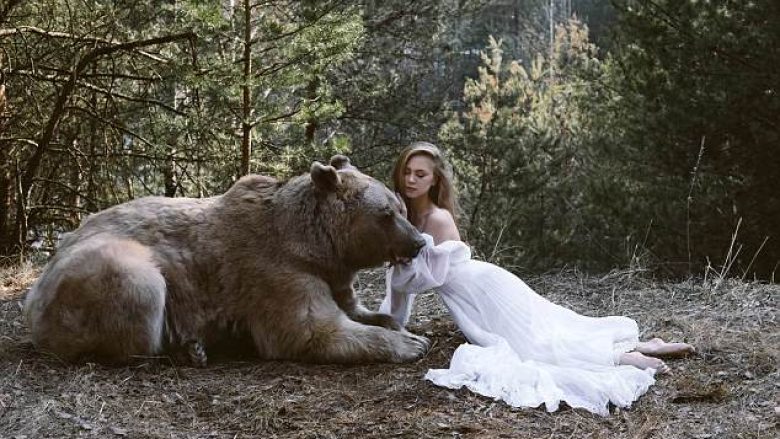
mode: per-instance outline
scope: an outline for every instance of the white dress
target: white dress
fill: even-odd
[[[630,365],[616,365],[618,356],[633,349],[638,342],[638,328],[636,322],[626,317],[615,316],[598,318],[583,316],[551,302],[537,294],[515,275],[495,265],[471,259],[470,247],[459,241],[447,241],[435,246],[431,237],[424,234],[427,244],[418,256],[407,265],[396,265],[388,270],[387,293],[379,312],[390,314],[403,326],[408,322],[414,295],[436,287],[457,325],[470,342],[457,347],[448,369],[430,369],[424,377],[437,385],[455,389],[465,386],[475,393],[502,400],[515,407],[536,407],[544,403],[548,412],[556,411],[562,401],[575,408],[582,408],[601,415],[609,415],[608,403],[627,408],[655,382],[653,369],[642,370]]]

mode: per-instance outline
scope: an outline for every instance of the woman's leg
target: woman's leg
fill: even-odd
[[[621,354],[619,358],[618,364],[623,365],[629,365],[634,366],[640,369],[645,369],[650,368],[655,369],[657,373],[663,374],[667,374],[671,372],[671,369],[660,359],[647,356],[640,352],[633,351]]]
[[[695,348],[691,345],[686,343],[669,343],[660,338],[654,338],[648,341],[638,343],[634,350],[638,352],[649,356],[658,357],[664,357],[673,358],[686,356],[695,352]]]

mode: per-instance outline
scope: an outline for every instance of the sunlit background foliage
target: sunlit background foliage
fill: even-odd
[[[597,271],[618,267],[643,267],[670,276],[702,275],[707,269],[772,280],[780,259],[780,200],[776,175],[780,165],[780,5],[777,1],[633,0],[453,0],[415,1],[161,0],[148,2],[81,0],[0,0],[0,69],[3,79],[0,112],[0,254],[28,257],[34,248],[52,248],[59,233],[76,227],[86,214],[143,195],[207,197],[221,193],[242,175],[252,171],[287,178],[338,152],[348,153],[364,171],[386,181],[395,154],[412,140],[429,140],[441,145],[453,163],[462,200],[459,221],[479,256],[517,270],[542,271],[571,265]]]

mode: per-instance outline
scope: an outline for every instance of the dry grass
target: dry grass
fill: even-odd
[[[515,409],[464,390],[454,391],[436,387],[421,379],[427,369],[445,367],[454,349],[464,341],[435,294],[420,298],[410,330],[433,337],[435,344],[427,357],[417,363],[404,365],[328,366],[222,357],[203,370],[176,365],[167,359],[149,359],[131,367],[111,368],[93,364],[69,365],[33,350],[25,338],[28,334],[20,313],[24,290],[35,274],[31,266],[18,273],[3,271],[0,277],[0,438],[74,437],[237,438],[451,437],[616,438],[765,438],[778,436],[778,348],[780,344],[777,308],[780,286],[729,281],[715,289],[693,282],[666,284],[638,278],[634,272],[616,272],[597,278],[569,272],[529,279],[528,283],[550,299],[590,315],[624,314],[637,318],[646,335],[693,342],[699,350],[697,357],[671,362],[676,374],[663,378],[630,410],[617,411],[605,418],[569,408],[550,414],[541,409]],[[363,275],[364,302],[375,308],[380,298],[382,275],[376,272]]]
[[[29,262],[15,266],[6,266],[0,265],[0,300],[6,300],[18,296],[19,292],[27,288],[37,277],[39,269]]]

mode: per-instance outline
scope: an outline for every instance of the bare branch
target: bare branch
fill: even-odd
[[[187,39],[191,40],[197,37],[191,32],[181,33],[101,47],[88,52],[84,57],[79,60],[72,72],[70,80],[60,89],[50,117],[38,142],[38,146],[28,162],[24,173],[21,179],[21,195],[24,200],[28,198],[32,183],[41,161],[53,138],[56,129],[65,111],[66,106],[71,94],[76,86],[80,75],[87,66],[103,56],[120,51],[131,51],[144,47],[166,43],[178,40]]]
[[[32,33],[41,35],[52,38],[59,38],[82,42],[114,44],[112,41],[96,37],[73,34],[65,32],[53,31],[46,30],[38,27],[30,26],[21,26],[13,28],[0,29],[0,38],[27,33]]]
[[[80,79],[77,83],[80,86],[90,90],[95,91],[110,97],[123,99],[127,101],[143,103],[154,105],[179,115],[186,116],[186,113],[176,109],[165,103],[155,99],[148,99],[135,96],[126,95],[121,93],[111,91]],[[25,70],[16,70],[12,72],[15,75],[56,82],[63,82],[69,80],[63,76],[51,75],[44,75]],[[153,81],[158,81],[154,78],[134,77],[131,79],[143,79]],[[62,74],[67,73],[61,70],[50,69]],[[99,75],[83,75],[83,77],[96,77]]]
[[[22,138],[0,138],[0,142],[14,142],[25,143],[31,146],[38,147],[38,143],[30,139]]]
[[[123,99],[127,101],[149,104],[159,107],[181,116],[186,116],[187,114],[165,103],[155,99],[149,99],[133,96],[131,96],[108,90],[84,81],[79,81],[78,84],[90,90],[98,92],[110,97]]]
[[[27,33],[32,33],[44,36],[49,38],[62,39],[67,39],[73,41],[88,43],[96,43],[107,44],[111,47],[123,46],[129,43],[122,43],[97,37],[73,34],[65,32],[47,30],[32,26],[21,26],[13,28],[0,29],[0,38]],[[139,49],[136,53],[161,63],[167,63],[167,60],[159,56]],[[143,45],[138,47],[167,42],[162,40],[161,42]],[[195,34],[191,34],[189,38],[195,38]]]

